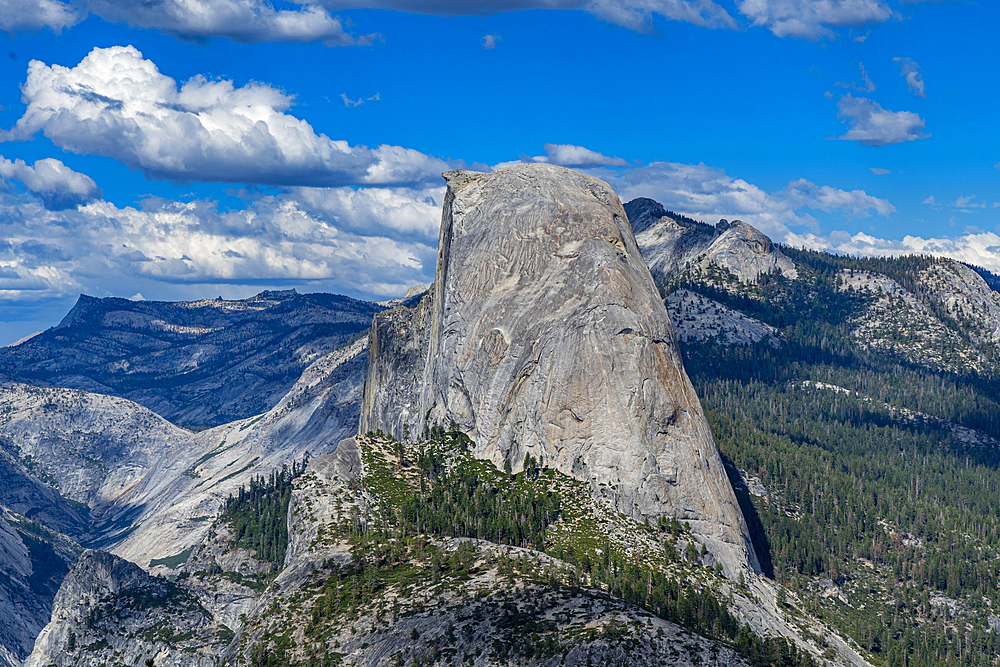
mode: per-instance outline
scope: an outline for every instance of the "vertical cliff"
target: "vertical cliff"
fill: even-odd
[[[516,472],[529,454],[543,464],[590,483],[593,491],[610,497],[619,510],[635,518],[671,516],[687,521],[731,575],[746,565],[758,569],[748,532],[698,400],[683,368],[668,315],[641,255],[619,199],[605,182],[552,165],[522,164],[485,174],[463,171],[447,173],[448,190],[443,211],[434,294],[413,308],[402,307],[375,317],[362,416],[362,431],[381,429],[399,438],[422,432],[427,425],[456,423],[475,440],[475,454],[502,468],[507,462]]]

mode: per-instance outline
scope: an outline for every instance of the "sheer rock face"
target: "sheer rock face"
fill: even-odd
[[[604,182],[560,167],[526,163],[486,174],[464,171],[446,173],[448,188],[443,214],[434,294],[412,309],[401,308],[375,317],[362,416],[362,429],[387,431],[400,438],[406,428],[415,435],[427,425],[456,423],[476,441],[476,456],[519,470],[527,453],[546,465],[591,483],[595,492],[609,495],[620,510],[636,518],[666,515],[688,521],[731,575],[748,565],[759,570],[744,521],[699,402],[684,371],[669,318],[642,257],[618,197]],[[423,355],[411,354],[411,348],[424,348]],[[397,337],[380,335],[392,329]]]

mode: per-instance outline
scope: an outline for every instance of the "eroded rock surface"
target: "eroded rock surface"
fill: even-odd
[[[436,283],[431,301],[375,317],[362,416],[363,430],[383,430],[401,439],[430,425],[456,423],[476,441],[475,455],[519,471],[526,456],[591,484],[593,491],[610,497],[618,509],[633,517],[675,516],[689,522],[731,575],[748,565],[758,568],[744,521],[698,400],[682,366],[669,317],[641,255],[621,203],[607,183],[552,165],[524,164],[485,174],[466,171],[450,172],[441,228]],[[414,332],[410,342],[401,342],[402,331]],[[423,347],[423,364],[415,351]]]

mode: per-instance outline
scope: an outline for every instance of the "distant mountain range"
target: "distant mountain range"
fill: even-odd
[[[144,406],[176,424],[190,428],[206,428],[259,414],[276,405],[312,360],[365,332],[383,306],[330,294],[301,294],[291,291],[265,291],[252,298],[232,301],[217,299],[172,303],[82,296],[60,324],[17,345],[0,349],[0,372],[9,378],[39,386],[73,388],[126,398]]]

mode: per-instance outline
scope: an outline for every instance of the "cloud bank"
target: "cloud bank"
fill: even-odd
[[[1000,273],[1000,236],[991,232],[978,232],[952,238],[925,238],[907,235],[901,240],[885,240],[859,232],[852,236],[845,232],[835,232],[824,238],[813,234],[791,235],[785,241],[790,245],[836,253],[881,256],[895,256],[919,254],[950,258],[969,263]]]
[[[646,34],[655,34],[655,18],[684,22],[711,29],[740,29],[740,25],[721,3],[711,0],[315,0],[292,0],[301,8],[278,10],[264,0],[72,0],[66,3],[59,0],[8,0],[0,12],[0,27],[10,31],[32,31],[47,27],[58,32],[94,14],[107,21],[156,30],[190,41],[222,37],[244,42],[323,42],[329,45],[369,45],[380,36],[374,35],[355,37],[347,32],[342,21],[328,10],[379,9],[447,16],[461,15],[472,16],[531,9],[583,10],[606,22]],[[895,15],[882,0],[737,0],[735,9],[753,26],[762,26],[777,36],[814,40],[834,38],[836,29],[883,23]],[[496,44],[487,37],[484,46],[491,49]]]
[[[782,191],[769,192],[742,179],[729,176],[724,170],[702,164],[695,165],[664,162],[655,162],[644,166],[618,171],[597,168],[588,171],[611,184],[624,202],[637,197],[647,197],[657,200],[668,209],[710,223],[715,223],[719,218],[740,219],[760,229],[777,241],[782,241],[791,234],[790,227],[802,226],[817,227],[817,221],[806,209],[842,213],[849,218],[864,218],[873,215],[889,216],[897,210],[889,201],[869,195],[863,190],[846,191],[828,186],[819,186],[805,179],[790,182]]]
[[[323,186],[403,184],[434,181],[451,166],[447,162],[408,148],[384,145],[371,149],[317,134],[308,123],[285,112],[293,105],[292,97],[266,84],[252,83],[236,88],[232,81],[193,77],[179,88],[173,79],[163,74],[134,47],[96,48],[72,69],[31,60],[22,93],[28,109],[4,139],[25,140],[40,132],[66,151],[109,156],[153,178],[262,184]]]
[[[260,0],[146,0],[139,2],[132,0],[75,0],[71,2],[56,0],[5,0],[0,12],[0,27],[8,32],[31,31],[49,28],[57,32],[81,22],[91,14],[110,22],[156,30],[187,40],[204,40],[215,37],[223,37],[242,42],[322,42],[332,46],[341,45],[370,44],[372,36],[357,38],[346,32],[340,19],[330,15],[326,9],[310,3],[297,3],[304,6],[297,9],[275,10],[271,3]]]
[[[203,294],[219,285],[296,285],[306,289],[367,294],[373,296],[399,296],[409,286],[433,277],[436,233],[426,233],[440,216],[440,204],[422,191],[353,191],[326,190],[313,199],[308,192],[295,191],[285,198],[270,196],[255,200],[242,210],[220,211],[214,203],[202,200],[190,202],[149,199],[140,207],[117,207],[108,201],[95,201],[72,210],[51,211],[27,193],[0,192],[0,301],[36,301],[81,293],[108,295],[127,285],[128,295],[154,286],[156,293],[200,286]]]
[[[33,166],[29,166],[22,160],[18,159],[12,162],[0,156],[0,179],[20,181],[26,190],[38,196],[47,210],[63,210],[76,207],[102,198],[102,194],[93,179],[86,175],[73,170],[57,159],[47,158],[36,161]]]

